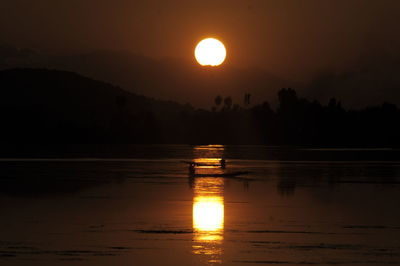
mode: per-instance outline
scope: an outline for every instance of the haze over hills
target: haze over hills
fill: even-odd
[[[63,55],[52,55],[40,53],[25,49],[19,49],[9,46],[0,46],[0,69],[4,69],[20,67],[45,68],[72,71],[99,80],[105,81],[119,86],[128,91],[159,99],[176,101],[182,103],[189,103],[194,106],[211,109],[216,95],[229,96],[233,98],[234,103],[242,104],[244,94],[249,92],[252,96],[252,103],[256,104],[267,101],[274,107],[278,100],[276,96],[279,88],[292,87],[308,98],[317,100],[326,104],[332,96],[341,100],[344,107],[352,109],[357,109],[372,105],[378,105],[385,101],[400,104],[400,57],[381,54],[379,55],[369,54],[350,70],[337,71],[325,70],[320,72],[313,79],[306,83],[296,82],[275,76],[261,69],[241,69],[233,67],[228,63],[219,68],[206,68],[198,66],[196,62],[177,59],[154,59],[122,51],[101,51]]]
[[[260,69],[247,69],[243,70],[234,68],[228,65],[220,68],[208,68],[198,66],[196,62],[187,62],[176,59],[166,59],[158,60],[120,51],[100,51],[80,54],[60,56],[56,55],[43,55],[27,50],[16,50],[0,53],[0,69],[20,67],[45,68],[72,71],[96,79],[112,83],[132,92],[159,99],[176,101],[182,103],[189,103],[199,107],[210,109],[217,95],[231,96],[235,103],[242,104],[245,93],[252,93],[255,104],[267,100],[276,101],[276,94],[279,88],[294,85],[293,83],[272,75]]]

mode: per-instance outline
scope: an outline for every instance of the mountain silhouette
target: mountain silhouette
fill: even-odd
[[[0,81],[1,91],[0,104],[2,127],[0,143],[6,144],[15,143],[77,143],[138,142],[143,143],[160,141],[159,136],[164,128],[175,127],[175,116],[179,113],[193,109],[189,105],[184,106],[173,102],[158,101],[128,92],[110,84],[94,80],[71,72],[41,69],[14,69],[0,71]]]
[[[358,109],[372,105],[376,105],[388,100],[396,104],[400,104],[400,79],[398,74],[400,57],[387,54],[376,55],[372,54],[365,55],[353,68],[340,71],[332,69],[322,69],[316,72],[315,76],[308,81],[296,82],[273,75],[262,69],[255,68],[245,69],[234,67],[227,61],[223,66],[215,68],[201,67],[194,61],[186,61],[179,59],[155,59],[123,51],[109,51],[105,50],[79,53],[73,53],[65,55],[42,53],[27,49],[20,49],[10,46],[0,45],[0,70],[15,68],[41,68],[65,70],[75,72],[94,79],[104,81],[118,85],[131,92],[165,100],[171,100],[183,103],[189,102],[195,106],[209,109],[216,95],[228,95],[232,97],[233,103],[241,104],[245,94],[250,93],[252,97],[252,103],[261,103],[266,100],[273,106],[277,106],[278,100],[276,96],[279,89],[283,87],[294,87],[303,95],[310,99],[315,99],[323,103],[327,103],[331,97],[340,98],[345,108]]]
[[[129,149],[129,144],[203,144],[207,143],[240,144],[295,145],[322,147],[398,147],[400,130],[397,122],[400,116],[400,110],[396,105],[386,102],[378,106],[373,106],[357,111],[343,109],[341,101],[331,98],[328,105],[302,97],[294,90],[290,88],[279,89],[278,95],[279,102],[277,108],[272,108],[268,102],[261,104],[249,105],[250,94],[242,105],[232,103],[232,98],[226,95],[215,97],[213,111],[195,108],[188,104],[183,105],[175,102],[158,100],[132,93],[111,84],[95,80],[72,72],[42,69],[13,69],[0,71],[0,117],[2,125],[0,136],[1,156],[40,156],[35,153],[46,155],[56,150],[58,156],[75,151],[71,145],[93,145],[86,149],[92,153],[99,147],[109,144],[108,155],[113,149],[113,145],[120,144],[123,149]],[[80,150],[79,154],[86,154]]]
[[[242,103],[244,94],[249,92],[253,95],[254,103],[261,102],[266,99],[273,103],[276,99],[276,93],[280,87],[296,87],[295,83],[270,74],[263,70],[255,68],[249,69],[238,69],[226,64],[221,67],[201,67],[196,62],[177,59],[154,59],[122,51],[100,51],[77,54],[61,55],[46,55],[27,50],[20,50],[7,47],[0,50],[0,69],[4,69],[20,67],[57,69],[75,72],[91,78],[116,84],[131,92],[165,100],[171,100],[183,103],[190,103],[195,106],[210,109],[216,95],[230,95],[235,103]]]

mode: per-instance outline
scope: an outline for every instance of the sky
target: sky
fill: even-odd
[[[397,54],[400,42],[400,24],[398,20],[400,1],[393,0],[212,0],[183,1],[179,0],[149,0],[143,1],[121,0],[71,0],[65,1],[43,0],[1,0],[0,5],[0,43],[47,52],[61,52],[82,51],[102,49],[123,50],[156,58],[172,57],[192,60],[194,47],[201,38],[209,36],[220,38],[228,48],[228,64],[247,68],[258,67],[289,79],[304,80],[324,69],[351,69],[371,54],[389,56]]]

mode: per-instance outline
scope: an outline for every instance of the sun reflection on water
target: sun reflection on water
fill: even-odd
[[[223,192],[223,178],[202,178],[195,181],[194,192],[195,195],[193,201],[193,219],[194,239],[193,250],[194,254],[198,254],[209,255],[209,262],[221,262],[222,247],[224,224],[224,199],[222,194]]]
[[[223,201],[222,197],[214,197],[210,196],[210,197],[199,196],[194,199],[193,208],[193,220],[194,224],[193,225],[195,229],[202,231],[217,231],[223,229],[224,215],[224,208]]]
[[[195,178],[193,188],[194,192],[193,205],[193,253],[197,255],[206,255],[209,263],[222,263],[222,247],[224,228],[224,198],[223,194],[224,182],[224,178],[207,177]],[[200,164],[200,171],[210,171],[212,173],[221,171],[218,166],[219,162],[222,158],[223,146],[202,146],[195,148],[195,152],[201,152],[204,157],[196,158],[195,162]]]

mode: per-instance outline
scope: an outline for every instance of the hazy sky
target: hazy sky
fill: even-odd
[[[218,36],[224,41],[228,49],[228,63],[238,66],[250,67],[255,66],[288,78],[301,79],[324,68],[349,68],[372,53],[376,55],[398,53],[400,34],[399,12],[400,8],[400,1],[396,0],[196,0],[148,0],[144,1],[122,0],[0,0],[0,42],[25,48],[55,52],[83,51],[94,49],[122,49],[154,57],[174,57],[192,59],[194,46],[198,40],[205,36]]]

